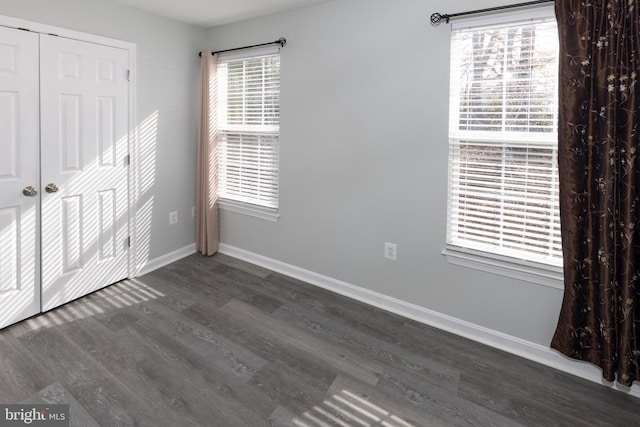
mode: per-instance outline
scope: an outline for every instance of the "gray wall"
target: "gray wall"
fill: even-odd
[[[208,32],[131,9],[109,0],[22,0],[0,2],[0,14],[134,42],[138,45],[137,114],[139,125],[147,125],[157,111],[157,126],[146,127],[140,154],[142,172],[139,207],[141,263],[167,254],[195,241],[190,211],[194,201],[197,124],[197,51],[204,47],[220,49],[273,40],[285,35],[290,43],[282,50],[281,217],[277,224],[225,211],[221,215],[222,242],[546,346],[553,332],[562,295],[560,290],[447,264],[441,253],[445,240],[447,192],[447,153],[449,32],[446,26],[434,28],[427,22],[432,11],[453,12],[509,3],[509,0],[460,0],[447,5],[431,0],[342,0],[213,29]],[[398,262],[383,260],[383,242],[398,243]],[[168,227],[168,212],[179,210],[180,224]]]
[[[498,5],[496,0],[468,0],[445,3],[421,0],[340,0],[321,5],[212,29],[208,33],[209,48],[218,49],[269,41],[285,35],[290,43],[282,50],[281,95],[281,219],[274,223],[226,211],[221,213],[221,238],[224,243],[272,258],[542,345],[548,345],[554,328],[562,296],[561,290],[450,265],[441,253],[445,243],[447,202],[449,26],[431,27],[429,17],[432,12],[454,12]],[[398,243],[398,262],[383,259],[384,241]]]
[[[197,89],[199,62],[197,53],[202,47],[205,34],[204,30],[151,15],[109,0],[18,0],[0,2],[0,15],[13,17],[136,43],[137,47],[137,118],[139,125],[154,122],[154,126],[147,128],[140,147],[140,185],[138,191],[139,252],[138,257],[139,265],[194,243],[194,222],[191,216],[191,208],[195,203],[195,164],[197,141]],[[179,210],[179,224],[169,227],[169,211]],[[158,120],[147,120],[155,116]]]

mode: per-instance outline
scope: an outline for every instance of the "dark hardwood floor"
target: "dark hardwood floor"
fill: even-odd
[[[303,426],[640,426],[640,399],[607,388],[336,295],[282,275],[221,255],[210,258],[194,255],[137,279],[125,281],[45,314],[0,331],[0,403],[70,403],[73,426]]]

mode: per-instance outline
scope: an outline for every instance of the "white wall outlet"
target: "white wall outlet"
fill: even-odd
[[[397,244],[386,242],[385,241],[384,250],[384,257],[391,260],[396,261],[397,259]]]
[[[169,223],[170,225],[174,225],[177,224],[178,220],[178,213],[177,211],[173,211],[169,213]]]
[[[196,214],[196,208],[194,205],[192,208],[192,218],[195,218]]]

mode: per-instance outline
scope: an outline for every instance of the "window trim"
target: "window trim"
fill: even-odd
[[[279,208],[272,208],[255,204],[230,199],[218,198],[218,206],[220,209],[242,214],[253,217],[273,222],[277,222],[280,216]]]
[[[534,262],[484,251],[467,248],[450,244],[447,243],[442,253],[450,264],[469,268],[521,280],[540,285],[562,290],[564,289],[563,280],[563,267]]]
[[[445,256],[449,264],[460,266],[516,279],[560,290],[564,290],[564,280],[563,267],[556,265],[531,261],[499,254],[483,250],[474,249],[445,242],[445,246],[441,253]],[[555,16],[553,6],[546,5],[525,11],[505,12],[491,17],[463,19],[452,24],[451,31],[456,30],[496,24],[508,24],[514,22],[550,18]],[[449,192],[450,188],[451,170],[450,160],[448,160],[447,172],[449,177],[447,196],[447,205],[451,203]],[[451,128],[451,119],[449,119],[449,140],[453,138],[462,139],[467,135],[456,135]],[[504,138],[499,136],[488,137],[496,142]],[[453,106],[450,98],[450,106],[449,118],[452,114]],[[449,220],[447,220],[447,239],[449,239]],[[528,134],[527,138],[536,138],[535,134]],[[481,138],[487,139],[488,135]]]
[[[507,24],[513,22],[551,18],[555,19],[555,7],[551,4],[544,4],[527,8],[523,10],[501,11],[491,16],[472,16],[465,18],[457,18],[451,24],[451,30],[463,29],[468,28],[486,26],[497,24]]]

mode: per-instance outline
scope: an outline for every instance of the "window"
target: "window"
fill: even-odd
[[[218,60],[217,87],[219,193],[221,200],[221,207],[253,214],[270,219],[276,219],[278,211],[279,171],[279,107],[280,85],[280,59],[278,46],[264,49],[236,52],[220,55]]]
[[[453,29],[451,51],[449,191],[447,251],[461,251],[498,260],[558,270],[562,261],[558,199],[557,132],[558,37],[555,18],[552,14],[547,17],[530,18],[500,23],[473,25]]]

